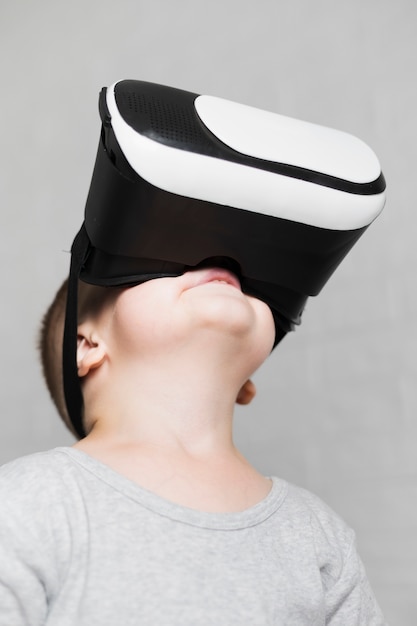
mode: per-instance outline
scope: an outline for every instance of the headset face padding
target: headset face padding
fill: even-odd
[[[106,286],[130,285],[160,276],[175,276],[210,259],[218,265],[232,264],[241,281],[243,290],[267,302],[274,314],[278,341],[300,321],[307,298],[319,292],[347,253],[382,209],[385,201],[385,182],[376,155],[362,141],[348,134],[221,99],[142,81],[124,80],[102,90],[99,102],[102,130],[82,228],[73,246],[71,279]],[[81,395],[77,392],[74,371],[74,327],[76,323],[76,289],[72,288],[68,298],[64,379],[69,412],[77,432],[83,434],[81,418]]]

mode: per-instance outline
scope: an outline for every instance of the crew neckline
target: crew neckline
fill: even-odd
[[[187,507],[166,499],[148,490],[85,452],[72,447],[60,447],[51,452],[61,453],[70,458],[72,462],[81,467],[95,477],[126,497],[152,512],[179,522],[197,527],[218,530],[234,530],[248,528],[259,524],[265,521],[279,509],[284,501],[288,491],[288,484],[282,479],[275,477],[270,477],[272,484],[271,489],[264,499],[249,508],[236,512],[207,512]]]

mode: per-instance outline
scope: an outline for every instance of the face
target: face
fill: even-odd
[[[271,311],[265,303],[243,293],[238,278],[229,270],[213,267],[207,267],[187,272],[180,276],[171,278],[160,278],[123,290],[111,306],[106,318],[106,329],[109,335],[108,339],[126,354],[143,354],[149,351],[156,356],[161,350],[164,355],[170,350],[177,351],[182,348],[210,349],[216,346],[224,348],[235,347],[255,355],[260,364],[271,351],[275,336],[275,327]]]

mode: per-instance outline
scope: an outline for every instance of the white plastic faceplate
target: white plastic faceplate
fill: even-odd
[[[116,137],[131,167],[143,178],[153,185],[169,192],[206,201],[328,229],[339,230],[357,229],[370,224],[382,210],[385,200],[385,193],[374,195],[357,195],[263,170],[167,146],[142,135],[129,126],[120,115],[115,99],[113,86],[107,89],[107,103]],[[296,165],[356,182],[371,182],[380,175],[379,163],[373,152],[362,142],[351,135],[209,96],[199,96],[196,100],[197,111],[204,123],[221,140],[234,149],[255,157]]]
[[[377,179],[381,173],[379,161],[373,151],[363,142],[357,138],[344,132],[262,110],[216,97],[201,95],[195,101],[196,110],[202,121],[212,133],[228,146],[244,154],[275,162],[293,165],[357,183],[369,183]]]

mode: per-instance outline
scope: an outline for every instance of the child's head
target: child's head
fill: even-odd
[[[232,284],[224,285],[224,280],[208,267],[176,277],[155,279],[131,288],[114,288],[93,286],[80,282],[78,293],[78,350],[77,355],[78,371],[85,403],[84,428],[88,434],[92,424],[90,409],[103,394],[102,389],[113,383],[113,378],[107,379],[100,378],[99,368],[109,356],[113,366],[112,375],[116,372],[118,362],[129,373],[140,360],[151,369],[161,369],[164,363],[173,369],[184,355],[191,361],[203,352],[209,360],[211,350],[218,351],[222,360],[235,351],[246,356],[247,368],[238,366],[232,368],[243,372],[242,385],[236,396],[236,403],[248,404],[255,394],[255,388],[251,380],[246,380],[263,361],[271,350],[275,336],[275,325],[271,311],[265,303],[243,293]],[[62,350],[68,281],[64,281],[43,319],[40,336],[40,349],[44,376],[51,396],[64,423],[77,436],[67,411],[63,383]],[[117,375],[114,379],[117,389]],[[229,378],[225,375],[226,386]]]

